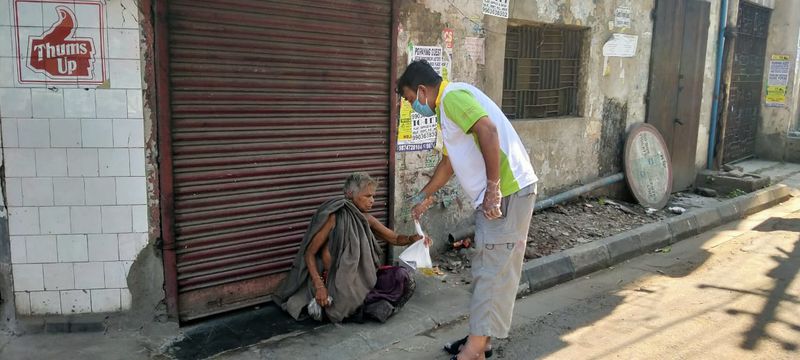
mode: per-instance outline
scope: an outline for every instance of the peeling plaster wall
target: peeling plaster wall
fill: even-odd
[[[756,155],[761,158],[773,160],[790,160],[797,161],[800,157],[796,153],[797,146],[789,142],[795,143],[799,140],[787,138],[788,132],[794,128],[797,117],[798,99],[798,81],[796,73],[800,42],[798,38],[800,34],[800,1],[777,1],[774,5],[770,25],[765,61],[763,86],[766,90],[770,63],[772,55],[787,55],[794,62],[789,71],[789,83],[787,87],[786,104],[780,107],[766,107],[765,102],[765,92],[762,96],[762,117],[756,137]]]
[[[645,97],[647,92],[653,24],[650,16],[655,1],[606,0],[602,1],[512,1],[509,22],[513,24],[555,24],[587,28],[581,76],[582,90],[579,95],[579,116],[574,118],[556,118],[544,120],[517,120],[513,124],[521,134],[542,181],[544,196],[552,195],[566,188],[620,171],[621,159],[613,159],[617,149],[609,146],[618,142],[609,139],[624,137],[624,133],[631,125],[645,121],[646,111]],[[614,32],[639,36],[636,55],[631,58],[608,58],[606,67],[606,60],[602,55],[602,47]],[[615,9],[619,6],[629,6],[632,12],[630,29],[617,29],[613,27]],[[501,64],[504,56],[504,44],[492,44],[492,51],[488,51],[487,60]],[[498,76],[490,79],[493,98],[499,101],[501,97],[502,77]],[[624,115],[608,109],[609,100],[627,110]],[[617,129],[608,126],[608,122],[619,123],[620,119],[624,119]],[[503,67],[497,67],[496,72],[501,73]]]

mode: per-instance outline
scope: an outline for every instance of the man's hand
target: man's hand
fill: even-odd
[[[327,290],[324,286],[322,286],[317,288],[315,294],[315,298],[318,304],[323,307],[327,307],[329,305],[328,298],[329,296]]]
[[[487,182],[486,193],[485,191],[482,207],[485,217],[490,220],[496,219],[502,217],[502,211],[500,210],[500,206],[502,199],[502,194],[500,190],[500,180],[494,181],[490,180]]]
[[[414,205],[411,211],[412,216],[414,220],[419,220],[422,215],[430,208],[434,201],[433,196],[425,196],[425,192],[421,192],[414,197],[413,197],[411,201]]]

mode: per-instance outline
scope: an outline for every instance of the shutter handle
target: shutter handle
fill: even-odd
[[[684,124],[680,119],[676,118],[674,119],[674,123],[676,123],[680,125],[684,125]]]

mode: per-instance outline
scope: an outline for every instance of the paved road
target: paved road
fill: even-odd
[[[800,236],[800,197],[781,205],[753,215],[742,221],[731,223],[674,245],[669,252],[644,255],[618,266],[519,300],[515,309],[515,323],[510,339],[495,342],[496,358],[515,359],[800,359]],[[466,322],[460,322],[432,332],[400,341],[389,348],[371,355],[368,359],[447,359],[440,349],[441,344],[467,334]]]

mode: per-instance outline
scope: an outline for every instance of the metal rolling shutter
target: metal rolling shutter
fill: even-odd
[[[322,201],[340,195],[344,176],[355,170],[367,171],[380,181],[374,214],[385,223],[388,215],[390,107],[391,1],[320,1],[186,0],[168,2],[169,71],[174,197],[174,231],[177,262],[178,308],[184,321],[265,301],[290,266],[310,217]]]

